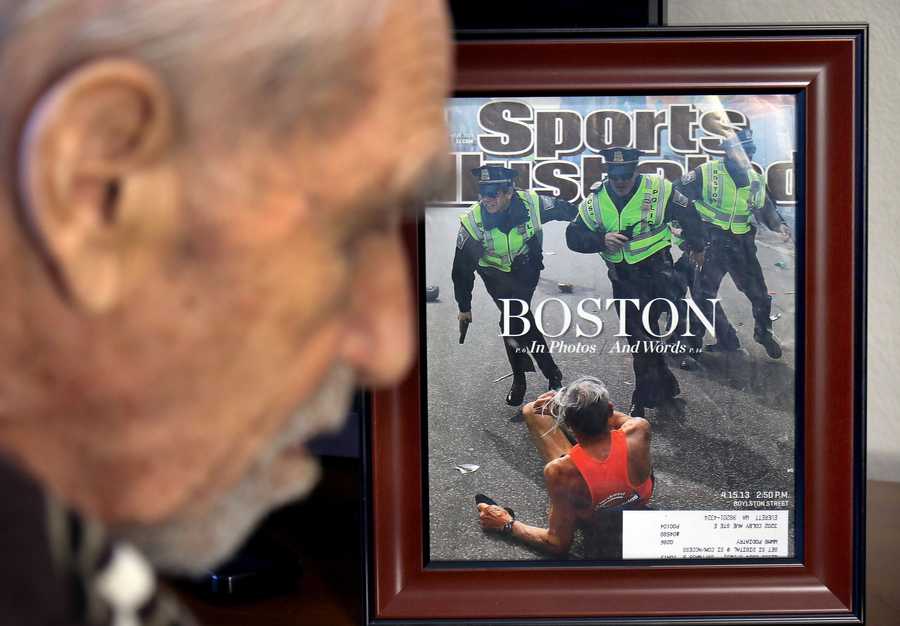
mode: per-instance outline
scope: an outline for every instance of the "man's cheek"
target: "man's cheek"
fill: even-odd
[[[334,324],[335,318],[348,308],[353,277],[351,265],[348,259],[338,254],[326,254],[322,251],[318,255],[302,258],[289,265],[285,278],[281,283],[281,288],[290,291],[289,297],[277,296],[289,301],[288,312],[293,315],[292,324],[304,334],[320,332],[321,327]]]

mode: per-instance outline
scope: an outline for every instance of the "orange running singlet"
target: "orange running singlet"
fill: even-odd
[[[651,476],[639,486],[632,485],[628,477],[628,453],[625,435],[620,429],[610,431],[610,452],[605,460],[599,460],[590,455],[578,443],[568,453],[589,487],[593,510],[627,507],[647,503],[652,495],[653,481]]]

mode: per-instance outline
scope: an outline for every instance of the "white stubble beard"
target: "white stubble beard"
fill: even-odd
[[[115,538],[134,544],[157,569],[166,573],[196,577],[225,561],[243,542],[259,521],[270,511],[288,502],[305,497],[319,480],[320,472],[319,462],[299,445],[320,433],[337,431],[343,424],[351,401],[354,379],[351,368],[341,365],[333,369],[311,399],[291,416],[282,431],[261,450],[256,460],[240,480],[230,489],[217,497],[201,511],[191,511],[160,523],[149,525],[129,525],[110,529]]]

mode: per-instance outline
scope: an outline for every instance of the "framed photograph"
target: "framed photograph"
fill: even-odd
[[[457,89],[445,107],[449,136],[446,185],[407,234],[418,299],[420,350],[416,369],[401,386],[373,394],[365,435],[367,620],[371,624],[862,623],[865,291],[865,26],[832,26],[825,28],[667,29],[528,36],[457,38]]]

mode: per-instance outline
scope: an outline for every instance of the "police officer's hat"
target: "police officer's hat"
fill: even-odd
[[[635,148],[615,147],[599,151],[607,164],[607,171],[609,175],[618,176],[631,176],[637,166],[641,152]]]
[[[514,169],[499,166],[485,165],[480,167],[472,169],[471,172],[480,186],[483,185],[508,185],[513,183],[517,177],[517,173]]]
[[[753,138],[753,131],[748,127],[747,127],[738,131],[733,135],[726,138],[723,142],[723,147],[728,148],[733,148],[742,147],[746,152],[755,151],[756,147]]]

